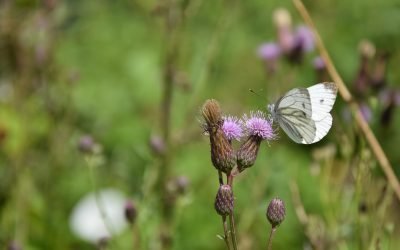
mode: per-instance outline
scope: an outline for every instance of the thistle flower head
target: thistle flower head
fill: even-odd
[[[277,59],[281,54],[281,49],[278,44],[277,44],[273,42],[269,42],[261,45],[258,50],[258,56],[262,59],[266,61],[273,61]]]
[[[285,217],[285,206],[284,202],[281,199],[277,198],[273,198],[275,199],[272,199],[268,206],[266,213],[267,218],[268,220],[271,224],[273,228],[274,228],[280,225],[283,221]]]
[[[250,116],[244,115],[243,119],[246,132],[249,136],[253,136],[258,137],[265,140],[271,140],[276,138],[276,135],[272,127],[272,123],[270,119],[266,118],[265,114],[261,111],[250,112]]]
[[[313,50],[314,48],[314,36],[311,30],[306,26],[302,25],[297,27],[295,35],[295,41],[296,45],[294,46],[300,46],[303,52],[309,52]]]
[[[324,60],[320,57],[316,57],[315,59],[314,57],[313,64],[314,68],[317,70],[321,70],[325,69],[326,66]]]
[[[233,192],[231,186],[227,185],[221,185],[219,188],[216,196],[214,205],[216,210],[218,214],[222,216],[226,216],[232,213],[233,212],[234,204],[234,199]]]
[[[222,129],[227,139],[230,141],[234,139],[240,141],[240,139],[243,135],[242,122],[237,117],[231,116],[224,116],[223,119]]]

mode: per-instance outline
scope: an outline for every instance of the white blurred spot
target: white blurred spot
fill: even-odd
[[[124,207],[126,199],[122,193],[115,189],[104,189],[98,191],[99,202],[101,205],[105,214],[105,219],[101,214],[96,202],[96,197],[93,192],[88,194],[79,200],[75,206],[70,216],[70,227],[74,234],[80,238],[88,242],[97,243],[101,238],[110,237],[113,235],[121,233],[122,230],[126,228],[127,224],[124,215]]]

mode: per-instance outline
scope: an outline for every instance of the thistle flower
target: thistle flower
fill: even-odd
[[[302,52],[309,52],[313,50],[315,45],[314,42],[314,36],[312,32],[307,26],[301,25],[297,27],[296,32],[294,37],[295,41],[294,40],[295,46],[300,46]]]
[[[281,49],[278,44],[277,44],[273,42],[269,42],[261,45],[258,50],[258,53],[257,53],[260,58],[266,61],[273,61],[277,59],[281,54]]]
[[[315,57],[313,61],[313,65],[316,70],[325,70],[326,66],[324,61],[321,57],[317,56],[319,57]]]
[[[254,163],[257,157],[258,151],[262,140],[271,140],[276,138],[272,125],[270,120],[266,118],[264,113],[260,111],[251,112],[249,118],[246,114],[243,119],[246,132],[248,136],[247,140],[241,145],[237,153],[237,158],[238,168],[241,173],[245,168],[251,167]]]
[[[279,198],[276,198],[272,199],[267,208],[266,215],[268,220],[273,228],[275,228],[280,225],[283,221],[285,217],[285,206],[284,202],[280,199]]]
[[[149,139],[149,145],[153,153],[158,154],[156,155],[161,155],[165,154],[166,148],[165,142],[161,136],[157,135],[153,134],[155,135],[151,135]]]
[[[386,89],[388,90],[383,90],[379,95],[379,99],[383,107],[383,109],[380,117],[380,121],[383,126],[388,126],[391,122],[393,118],[394,112],[396,108],[396,107],[400,105],[400,92],[394,89]]]
[[[83,153],[93,153],[93,150],[95,146],[95,142],[92,136],[88,135],[85,135],[80,138],[79,137],[78,147],[79,151],[80,151]]]
[[[326,82],[330,81],[330,78],[328,73],[326,69],[326,66],[324,61],[321,57],[317,56],[319,57],[315,57],[312,63],[315,70],[316,71],[317,79],[318,82]]]
[[[281,53],[281,49],[279,45],[275,43],[271,42],[269,42],[261,45],[258,50],[258,55],[265,63],[266,69],[269,73],[273,73],[276,71],[277,67],[277,59],[280,57]]]
[[[230,142],[226,136],[224,130],[222,129],[224,121],[221,115],[221,111],[218,102],[215,100],[207,100],[203,106],[202,110],[202,114],[204,118],[206,123],[205,128],[209,135],[211,147],[211,159],[213,164],[215,168],[225,173],[229,173],[236,164],[236,156]]]
[[[229,141],[233,141],[231,140],[235,139],[239,141],[240,141],[240,139],[243,135],[243,131],[241,122],[237,117],[231,116],[224,116],[223,118],[223,122],[222,129],[226,137]]]
[[[219,215],[224,216],[230,215],[233,211],[234,205],[234,198],[231,186],[227,185],[221,185],[218,190],[215,200],[214,207],[215,205],[215,209]]]
[[[360,109],[361,113],[365,120],[369,123],[372,119],[373,115],[371,110],[367,103],[361,103],[360,105]]]

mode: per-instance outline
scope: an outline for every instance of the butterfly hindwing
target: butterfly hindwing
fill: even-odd
[[[309,118],[302,116],[297,116],[294,115],[290,116],[284,116],[279,119],[279,123],[280,125],[284,130],[291,138],[296,137],[295,142],[304,144],[308,144],[313,143],[313,142],[316,137],[316,130],[317,132],[315,121],[314,121],[310,118]],[[286,128],[291,127],[291,130],[297,131],[291,137],[289,131],[285,131],[285,126]]]

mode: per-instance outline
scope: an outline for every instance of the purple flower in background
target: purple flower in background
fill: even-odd
[[[325,69],[326,66],[324,60],[320,57],[316,57],[315,59],[314,57],[313,64],[314,68],[317,70],[321,70]]]
[[[242,127],[241,122],[237,117],[231,116],[225,116],[223,117],[224,123],[223,121],[222,129],[225,135],[229,141],[235,139],[239,141],[240,139],[243,135],[243,131]]]
[[[277,59],[281,54],[281,49],[278,44],[272,42],[268,42],[261,45],[258,50],[258,56],[264,60],[267,61],[273,61]]]
[[[303,52],[309,52],[313,50],[314,48],[314,37],[312,32],[307,26],[301,25],[303,26],[298,26],[295,33],[295,47],[297,47],[299,46]]]
[[[276,138],[276,135],[272,127],[272,124],[270,120],[266,118],[265,114],[261,111],[254,111],[256,112],[251,112],[249,117],[246,115],[243,117],[245,129],[248,135],[251,136],[256,136],[262,138],[262,139],[271,140]]]
[[[318,56],[316,57],[315,57],[312,63],[313,63],[313,66],[316,72],[316,77],[318,82],[325,82],[330,81],[330,78],[328,73],[326,67],[324,60],[320,57]]]
[[[367,104],[363,103],[360,104],[360,109],[361,113],[366,121],[369,123],[371,121],[372,117],[372,112],[370,108]]]
[[[380,116],[380,121],[382,125],[386,126],[390,125],[390,124],[393,119],[394,112],[396,108],[396,107],[400,105],[400,93],[398,90],[394,89],[383,89],[379,94],[378,98],[383,108],[383,109]]]
[[[78,143],[78,149],[83,153],[92,153],[95,145],[95,142],[92,136],[88,135],[83,135],[85,136],[80,137]]]

